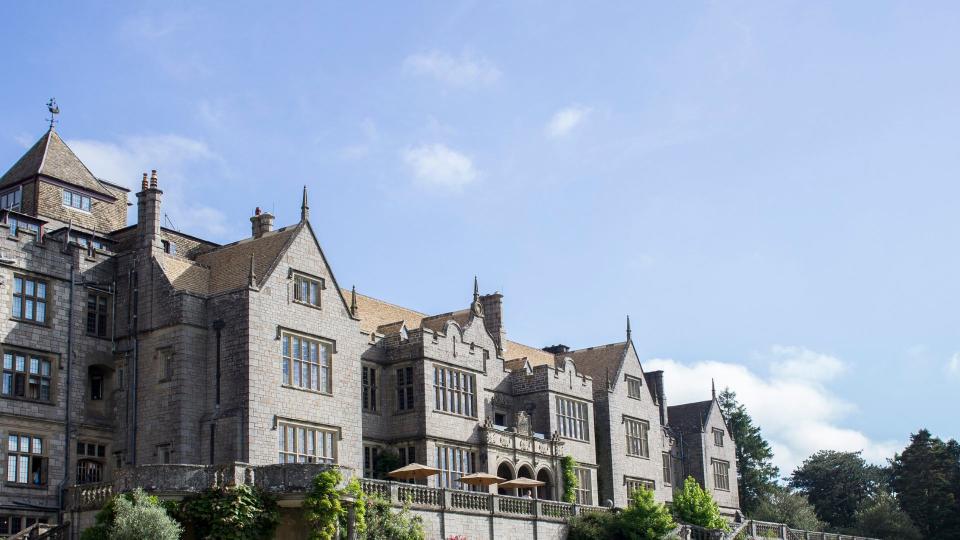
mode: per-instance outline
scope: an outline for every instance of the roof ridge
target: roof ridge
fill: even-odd
[[[575,353],[588,351],[601,349],[610,347],[623,346],[627,345],[626,341],[622,342],[619,342],[593,346],[585,348],[572,350],[568,351],[564,353],[556,353],[559,355]]]
[[[46,160],[47,155],[49,148],[51,138],[51,134],[55,131],[52,126],[50,128],[43,138],[44,142],[43,149],[41,155],[41,159],[37,171],[38,173],[43,170]]]
[[[357,295],[397,308],[415,313],[415,314],[423,316],[423,318],[427,318],[431,317],[431,316],[423,312],[386,301],[372,296],[357,292]]]
[[[108,193],[112,195],[112,191],[104,185],[100,180],[68,145],[55,131],[52,126],[48,132],[55,135],[57,139],[76,159],[80,164],[90,175],[97,184]],[[41,165],[41,171],[42,169],[42,163]]]

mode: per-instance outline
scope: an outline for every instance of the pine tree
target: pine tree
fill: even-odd
[[[925,538],[960,539],[960,445],[954,440],[944,443],[941,439],[933,437],[927,429],[922,429],[911,437],[911,444],[900,454],[896,455],[892,461],[892,485],[900,505],[913,521]]]
[[[804,461],[802,465],[793,472],[791,486],[805,495],[814,506],[818,517],[836,529],[848,529],[855,526],[856,519],[855,514],[869,500],[884,487],[884,471],[879,467],[867,464],[858,452],[841,452],[829,450],[821,450]]]
[[[769,444],[763,437],[759,426],[755,426],[745,407],[737,401],[735,392],[727,388],[718,396],[718,402],[725,416],[732,436],[736,444],[737,469],[740,505],[745,514],[752,515],[762,501],[775,492],[779,470],[772,462],[773,453]]]

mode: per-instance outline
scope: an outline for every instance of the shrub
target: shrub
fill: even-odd
[[[367,500],[366,511],[366,540],[423,540],[425,536],[421,517],[410,513],[409,509],[406,505],[398,511],[393,511],[389,503],[379,497],[372,497]]]
[[[271,537],[279,522],[279,513],[275,498],[261,489],[242,484],[240,485],[206,490],[183,500],[175,514],[180,520],[192,528],[196,538],[203,539],[253,540]]]
[[[142,489],[138,488],[133,492],[113,497],[96,516],[96,522],[94,526],[85,530],[81,536],[81,540],[141,540],[145,539],[168,540],[177,540],[181,536],[182,528],[167,512],[157,497],[146,494]]]
[[[622,536],[631,539],[658,540],[672,531],[676,526],[669,511],[664,504],[658,503],[654,500],[654,492],[648,489],[640,488],[631,493],[631,506],[619,514],[617,520]]]
[[[343,505],[342,498],[346,496],[353,498],[355,507],[355,530],[361,538],[367,530],[367,511],[366,498],[358,479],[352,479],[342,490],[338,487],[344,478],[338,468],[332,468],[322,472],[315,477],[311,488],[304,500],[303,505],[304,516],[311,528],[309,539],[314,540],[334,540],[339,534],[345,538],[347,530],[348,509]]]
[[[683,488],[679,493],[675,494],[672,506],[674,516],[679,522],[712,529],[728,530],[728,524],[720,514],[718,506],[710,494],[701,487],[693,477],[687,477],[684,483]]]
[[[596,512],[588,512],[580,514],[569,519],[568,534],[568,540],[593,540],[601,538],[612,538],[617,526],[617,516],[613,512],[603,511]]]

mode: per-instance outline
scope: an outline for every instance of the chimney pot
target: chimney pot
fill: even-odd
[[[255,215],[257,216],[261,215],[261,211],[260,207],[256,207],[255,210]]]
[[[155,169],[151,171],[150,182],[150,188],[153,189],[157,189],[158,185],[157,170],[155,170]]]
[[[148,189],[148,175],[145,171],[143,174],[142,181],[142,190],[144,190]]]

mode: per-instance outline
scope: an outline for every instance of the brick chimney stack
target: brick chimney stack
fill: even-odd
[[[268,212],[262,212],[259,206],[255,210],[255,214],[250,218],[251,224],[252,235],[255,239],[260,237],[265,233],[273,230],[274,216]]]
[[[158,186],[157,170],[152,170],[148,181],[147,173],[144,173],[141,186],[142,190],[136,194],[138,202],[138,234],[141,247],[163,251],[160,235],[161,231],[161,202],[163,193]]]
[[[483,322],[489,334],[493,337],[498,349],[497,353],[502,353],[506,332],[503,325],[503,312],[502,301],[503,295],[496,291],[495,293],[486,295],[480,295],[479,300],[482,305],[484,317]]]

